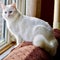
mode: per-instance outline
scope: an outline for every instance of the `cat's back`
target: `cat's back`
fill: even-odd
[[[41,19],[34,17],[27,16],[23,16],[23,19],[24,23],[30,25],[30,26],[33,25],[33,26],[42,25],[47,28],[50,29],[51,29],[51,27],[48,22],[45,21]]]

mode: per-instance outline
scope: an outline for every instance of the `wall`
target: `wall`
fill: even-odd
[[[48,21],[52,27],[53,22],[53,18],[54,8],[54,0],[41,0],[41,14],[40,18],[46,20],[44,21]]]

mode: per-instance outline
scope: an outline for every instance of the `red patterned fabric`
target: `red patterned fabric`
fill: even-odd
[[[42,49],[38,47],[33,46],[31,43],[25,42],[20,45],[15,49],[6,57],[2,60],[51,60],[51,56],[45,51]]]
[[[60,30],[58,29],[54,29],[53,31],[55,36],[59,41],[60,38]]]
[[[60,30],[58,29],[54,29],[53,31],[56,38],[59,44],[56,55],[55,55],[53,59],[56,60],[60,60]]]

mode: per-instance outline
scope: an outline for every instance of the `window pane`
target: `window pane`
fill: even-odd
[[[3,19],[1,14],[2,12],[0,7],[0,41],[2,41],[3,36],[2,32],[3,34]]]
[[[4,27],[6,27],[6,23],[3,18],[2,15],[2,10],[0,6],[0,47],[2,44],[2,42],[5,42],[5,34],[6,36],[5,32],[6,28]],[[1,1],[4,3],[6,1],[4,0],[0,0]]]

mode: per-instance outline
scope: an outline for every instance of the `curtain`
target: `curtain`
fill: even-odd
[[[26,0],[26,15],[31,16],[36,16],[36,10],[37,2],[36,4],[37,0]]]
[[[41,0],[26,0],[26,15],[31,16],[40,17],[41,5]]]
[[[26,0],[16,0],[16,5],[18,10],[21,11],[22,14],[26,14],[25,11],[26,13],[25,9],[26,11],[25,6],[26,6],[25,3],[26,5]]]

